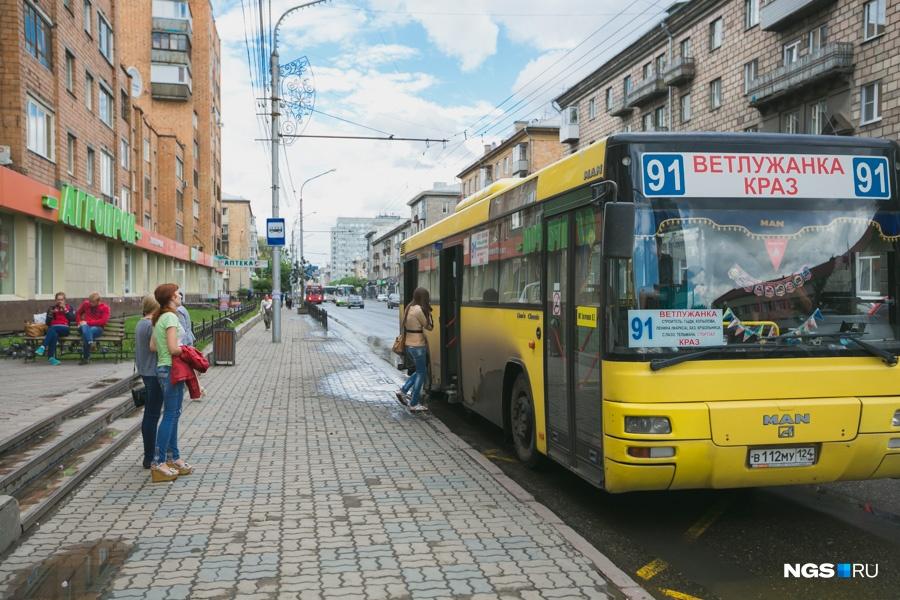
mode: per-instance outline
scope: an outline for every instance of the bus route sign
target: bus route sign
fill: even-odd
[[[646,310],[628,310],[629,336],[629,347],[634,348],[662,347],[667,348],[721,346],[725,344],[722,326],[723,309],[646,309]]]
[[[890,171],[888,158],[881,156],[690,152],[681,153],[659,152],[641,154],[642,193],[646,197],[773,197],[796,198],[852,198],[886,200],[891,198]]]

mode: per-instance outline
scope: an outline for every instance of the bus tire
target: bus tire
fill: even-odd
[[[537,467],[540,463],[540,455],[536,446],[536,432],[534,416],[534,406],[528,381],[524,374],[519,374],[512,387],[509,405],[509,417],[510,431],[515,451],[519,460],[529,468]]]

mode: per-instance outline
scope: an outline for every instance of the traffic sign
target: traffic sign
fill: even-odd
[[[265,268],[269,265],[267,260],[249,259],[222,259],[219,261],[222,268],[251,268],[249,269]]]
[[[267,244],[270,246],[285,246],[285,218],[268,218],[266,222],[267,240]]]

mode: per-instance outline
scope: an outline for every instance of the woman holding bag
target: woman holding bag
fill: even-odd
[[[162,409],[163,397],[156,370],[158,357],[156,352],[150,350],[150,341],[153,330],[152,318],[159,305],[153,296],[148,295],[143,298],[142,307],[143,318],[135,326],[135,366],[144,384],[146,394],[142,422],[142,436],[144,449],[143,468],[149,469],[154,459],[155,444],[158,424]]]
[[[396,394],[399,402],[409,407],[410,412],[421,412],[427,410],[425,406],[421,404],[421,394],[427,371],[427,340],[424,334],[425,330],[431,331],[433,327],[430,302],[430,294],[425,288],[419,287],[413,293],[412,299],[405,309],[403,321],[403,328],[402,335],[407,357],[411,359],[415,367],[415,371]],[[408,394],[412,389],[412,396]]]

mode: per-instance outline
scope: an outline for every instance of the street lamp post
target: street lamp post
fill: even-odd
[[[304,246],[303,223],[304,214],[303,213],[303,189],[307,183],[328,174],[335,172],[337,168],[332,168],[313,176],[307,179],[301,184],[299,196],[299,255],[301,267],[301,296],[304,292],[305,288],[305,272],[303,264],[304,260]]]
[[[272,217],[276,219],[279,215],[279,160],[280,130],[279,119],[280,115],[279,77],[278,31],[283,20],[291,13],[297,10],[324,2],[327,0],[313,0],[292,8],[283,13],[276,23],[273,33],[273,46],[270,61],[271,89],[271,164],[272,186]],[[273,314],[272,343],[281,343],[281,250],[279,246],[275,246],[272,251],[273,269]]]

